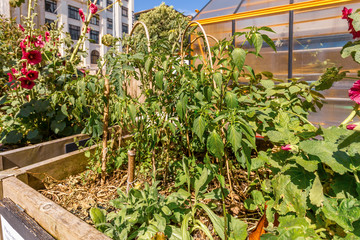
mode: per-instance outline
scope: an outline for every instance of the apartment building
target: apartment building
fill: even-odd
[[[84,61],[84,65],[89,68],[95,68],[98,57],[104,55],[108,48],[101,44],[101,37],[106,34],[110,34],[116,37],[122,37],[124,33],[129,33],[133,24],[134,6],[134,0],[122,0],[122,7],[117,3],[110,8],[97,14],[91,19],[89,27],[91,28],[89,35],[89,39],[93,41],[86,41],[85,46],[88,49],[89,55]],[[79,13],[79,9],[81,8],[85,11],[87,8],[87,0],[39,0],[35,10],[38,14],[34,21],[38,26],[51,23],[58,19],[58,26],[63,25],[64,32],[68,32],[73,40],[76,42],[79,38],[81,32],[82,22]],[[0,0],[0,14],[13,18],[16,17],[18,22],[20,22],[19,16],[27,14],[27,4],[23,4],[20,8],[11,8],[8,4],[8,0]],[[112,4],[114,0],[97,0],[98,12],[103,9]]]

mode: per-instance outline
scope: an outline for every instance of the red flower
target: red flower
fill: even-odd
[[[349,16],[352,12],[352,9],[347,9],[345,6],[342,11],[342,19],[348,19],[348,14]]]
[[[50,34],[47,30],[45,33],[45,38],[46,42],[49,42],[50,40]]]
[[[44,42],[42,40],[42,35],[39,35],[35,41],[34,44],[37,48],[38,47],[43,48],[44,46]]]
[[[92,3],[90,5],[90,11],[92,14],[96,14],[96,13],[98,9],[96,5]]]
[[[353,35],[353,39],[359,38],[360,36],[360,31],[356,31],[355,28],[354,29],[352,22],[353,24],[353,19],[349,17],[352,13],[352,9],[347,9],[345,6],[344,9],[342,11],[342,19],[346,19],[348,22],[348,26],[349,26],[348,28],[349,32]]]
[[[86,32],[89,33],[91,29],[92,28],[88,27]]]
[[[38,72],[33,70],[31,70],[26,73],[26,77],[30,80],[36,80],[38,77]]]
[[[42,61],[42,57],[40,51],[36,50],[31,50],[33,51],[26,52],[24,53],[22,58],[25,59],[27,59],[29,64],[34,65],[40,63]]]
[[[358,124],[350,124],[345,127],[349,130],[353,130],[357,125]]]
[[[27,71],[26,67],[27,67],[26,63],[24,62],[23,61],[22,66],[21,73],[24,75],[26,75]]]
[[[25,77],[22,77],[18,80],[21,82],[21,87],[26,89],[30,89],[30,90],[35,86],[35,82]]]
[[[25,31],[24,27],[20,24],[18,25],[22,32],[24,32]]]
[[[285,151],[290,151],[292,149],[290,144],[288,144],[284,146],[281,146],[281,149]]]
[[[85,15],[82,9],[80,7],[79,12],[79,14],[83,22],[85,22]]]
[[[354,101],[358,104],[360,104],[360,80],[359,80],[355,82],[352,88],[348,91],[349,93],[349,95],[350,99]]]

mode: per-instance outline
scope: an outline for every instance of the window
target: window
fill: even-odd
[[[54,0],[45,0],[45,11],[48,12],[56,14],[57,2]]]
[[[51,24],[54,23],[54,20],[48,19],[45,18],[45,26],[49,29],[47,30],[51,30]]]
[[[96,3],[98,5],[100,5],[100,0],[97,0]]]
[[[94,41],[97,45],[99,42],[99,31],[91,30],[90,33],[90,39],[94,40]]]
[[[122,7],[122,16],[123,16],[127,17],[128,15],[128,8],[124,7]]]
[[[78,40],[80,36],[80,27],[78,26],[76,26],[69,24],[69,32],[72,40]]]
[[[96,25],[99,26],[100,19],[99,14],[98,16],[97,14],[93,16],[90,20],[90,24]]]
[[[107,6],[111,5],[113,2],[112,0],[107,0]],[[111,12],[113,11],[113,7],[112,7],[107,10]]]
[[[107,18],[107,29],[113,29],[113,19],[109,18]]]
[[[93,50],[91,53],[91,64],[97,64],[97,62],[100,56],[99,52],[97,50]]]
[[[123,22],[122,27],[122,32],[128,34],[128,24],[124,24]]]
[[[68,17],[73,19],[80,20],[79,9],[80,8],[74,7],[69,5],[68,8]]]

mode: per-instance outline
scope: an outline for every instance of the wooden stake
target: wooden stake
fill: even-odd
[[[108,151],[107,144],[109,132],[108,128],[109,122],[109,103],[110,87],[109,80],[106,76],[105,79],[104,90],[104,94],[106,101],[104,109],[104,116],[103,123],[104,121],[103,132],[103,140],[102,147],[101,176],[101,182],[102,186],[105,183],[106,177],[107,153]]]
[[[127,189],[127,193],[128,193],[130,189],[130,185],[132,186],[134,181],[135,169],[135,162],[136,150],[129,150],[128,153],[128,172]]]

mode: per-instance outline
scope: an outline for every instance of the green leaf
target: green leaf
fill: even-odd
[[[63,104],[61,108],[61,112],[66,116],[68,117],[69,116],[67,110],[67,105],[65,104]]]
[[[225,101],[228,108],[231,109],[236,108],[238,106],[238,102],[236,94],[229,92],[227,92],[225,96]]]
[[[221,200],[222,198],[222,193],[221,188],[219,188],[212,190],[213,191],[207,193],[203,195],[203,198],[206,199]],[[227,195],[231,192],[226,188],[224,188],[225,197],[227,197]]]
[[[221,138],[220,137],[216,131],[214,130],[210,135],[207,140],[207,148],[210,153],[217,158],[222,158],[224,154],[224,145]]]
[[[220,73],[214,73],[214,80],[216,84],[217,89],[218,88],[221,88],[222,84],[222,74]]]
[[[64,130],[65,126],[66,128],[66,123],[62,121],[60,122],[56,121],[52,121],[51,124],[51,126],[50,126],[52,130],[53,130],[55,134],[57,134]]]
[[[232,52],[231,54],[232,60],[239,71],[241,71],[243,67],[245,62],[246,52],[244,49],[240,48],[235,48]]]
[[[156,71],[155,78],[156,85],[159,89],[163,90],[163,80],[164,72],[162,71],[158,71],[157,73]]]
[[[323,188],[318,175],[316,172],[316,177],[315,179],[312,187],[309,194],[310,202],[314,205],[318,207],[319,207],[323,204],[322,203],[324,200]]]
[[[164,205],[161,209],[164,214],[168,216],[170,216],[172,213],[170,209],[168,208],[170,207],[165,206]]]
[[[228,128],[227,133],[227,139],[230,143],[232,147],[234,152],[237,152],[240,147],[241,147],[242,133],[239,131],[237,131],[235,126],[234,125],[230,125]]]
[[[197,228],[205,233],[208,238],[208,239],[213,240],[213,238],[211,233],[206,225],[199,220],[197,219],[196,218],[195,223],[196,223],[195,228]]]
[[[1,97],[0,100],[0,105],[4,104],[5,103],[7,99],[7,95],[5,95]]]
[[[262,47],[263,41],[262,35],[258,33],[254,33],[251,37],[251,40],[254,46],[256,51],[256,55],[258,55]]]
[[[12,131],[11,131],[6,135],[5,142],[9,144],[15,144],[19,142],[23,137],[23,135],[19,132],[15,130],[14,130]]]
[[[239,219],[232,217],[234,216],[229,215],[230,219],[230,238],[236,240],[244,240],[248,237],[247,230],[248,225],[244,222]]]
[[[203,135],[206,128],[207,124],[203,116],[199,116],[198,118],[194,120],[193,127],[193,131],[199,138],[202,143],[203,141]]]
[[[292,86],[289,88],[289,92],[292,94],[298,93],[298,92],[302,90],[298,87],[296,86]]]
[[[202,203],[197,203],[196,205],[200,206],[207,214],[211,221],[217,234],[219,235],[221,239],[225,239],[224,230],[224,221],[219,217],[206,205]]]
[[[32,131],[29,131],[27,135],[27,139],[31,140],[36,139],[39,135],[39,131],[36,129]]]
[[[137,112],[136,108],[133,104],[129,104],[128,107],[129,114],[131,119],[134,125],[135,123],[136,125],[136,116]]]
[[[145,69],[147,73],[151,73],[149,72],[152,71],[152,68],[154,64],[154,63],[151,58],[150,56],[149,59],[148,57],[145,63]]]
[[[96,224],[106,223],[106,219],[105,216],[101,210],[97,208],[91,208],[90,211],[90,216],[93,222]]]
[[[344,46],[341,51],[341,55],[344,59],[345,58],[349,56],[352,56],[353,60],[357,62],[358,63],[360,63],[360,48],[359,41],[355,41],[357,42],[349,42],[346,44]]]
[[[316,156],[322,162],[326,164],[334,171],[338,173],[343,174],[349,170],[343,165],[346,164],[350,161],[349,157],[343,154],[339,155],[340,154],[336,154],[337,150],[337,145],[333,143],[323,141],[307,140],[308,141],[301,142],[299,145],[300,149],[306,152],[310,155]]]
[[[261,80],[260,82],[264,87],[268,89],[270,88],[274,88],[275,84],[272,80]]]
[[[274,44],[273,40],[270,39],[267,35],[263,34],[261,35],[263,39],[275,52],[277,51],[276,48],[275,44]]]
[[[188,230],[188,226],[191,215],[191,213],[189,213],[185,215],[183,220],[181,226],[182,239],[184,240],[188,240],[192,239],[190,237],[190,232]]]
[[[181,121],[182,119],[183,121],[184,117],[183,105],[181,100],[179,100],[176,105],[176,111]]]

